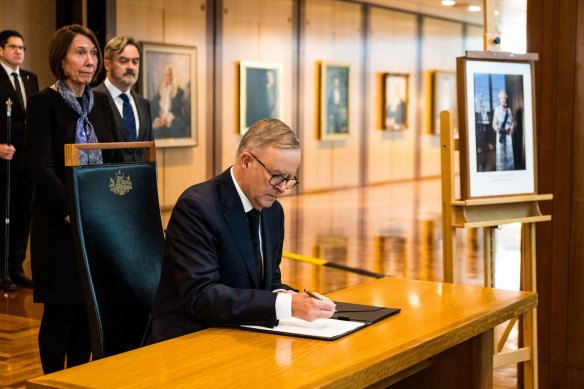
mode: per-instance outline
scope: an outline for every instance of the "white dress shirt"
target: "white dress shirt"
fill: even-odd
[[[112,97],[120,114],[123,119],[123,101],[119,95],[123,93],[127,95],[133,110],[135,119],[136,127],[136,138],[138,138],[140,125],[139,120],[139,116],[137,110],[136,104],[130,90],[123,92],[115,86],[106,78],[104,84]]]
[[[279,320],[290,319],[292,316],[292,295],[288,293],[278,293],[280,292],[284,292],[284,290],[276,290],[272,292],[277,293],[275,306],[276,312],[276,318]],[[243,192],[235,179],[232,166],[230,171],[233,182],[241,200],[246,213],[254,208],[250,201]],[[262,244],[261,239],[261,222],[260,225],[260,245]],[[263,260],[263,253],[262,255],[262,262]]]

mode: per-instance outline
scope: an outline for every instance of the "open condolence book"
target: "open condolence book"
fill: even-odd
[[[311,322],[295,318],[284,320],[280,320],[278,325],[272,328],[252,325],[241,325],[241,329],[271,333],[294,336],[325,340],[334,340],[372,324],[382,319],[400,312],[400,308],[393,308],[338,302],[335,301],[337,312],[329,319],[317,319]]]

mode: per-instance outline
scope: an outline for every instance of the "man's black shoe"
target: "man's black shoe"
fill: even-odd
[[[0,289],[2,289],[7,292],[11,291],[15,291],[17,290],[17,286],[15,284],[9,276],[0,275]]]
[[[27,288],[32,288],[33,286],[33,281],[31,278],[27,277],[23,271],[18,272],[12,273],[10,277],[15,284],[22,287]]]

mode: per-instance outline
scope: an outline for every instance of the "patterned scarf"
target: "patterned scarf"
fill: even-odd
[[[80,116],[76,123],[75,136],[75,143],[97,143],[98,141],[93,127],[88,118],[88,116],[94,105],[94,99],[92,91],[88,84],[86,86],[82,98],[82,103],[80,104],[77,98],[63,81],[59,80],[56,83],[57,90],[68,106],[76,112]],[[97,150],[80,150],[80,165],[94,165],[103,164],[102,153],[99,149]]]

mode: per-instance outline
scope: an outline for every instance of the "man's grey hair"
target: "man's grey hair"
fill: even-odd
[[[243,137],[237,150],[236,159],[239,159],[242,152],[249,150],[262,150],[271,146],[283,149],[300,149],[300,143],[298,138],[288,125],[277,119],[268,118],[258,121],[251,125]]]
[[[124,35],[126,36],[117,36],[110,39],[107,43],[104,49],[104,59],[111,61],[115,53],[121,53],[128,45],[132,45],[136,47],[140,54],[140,46],[139,41],[130,36]]]

